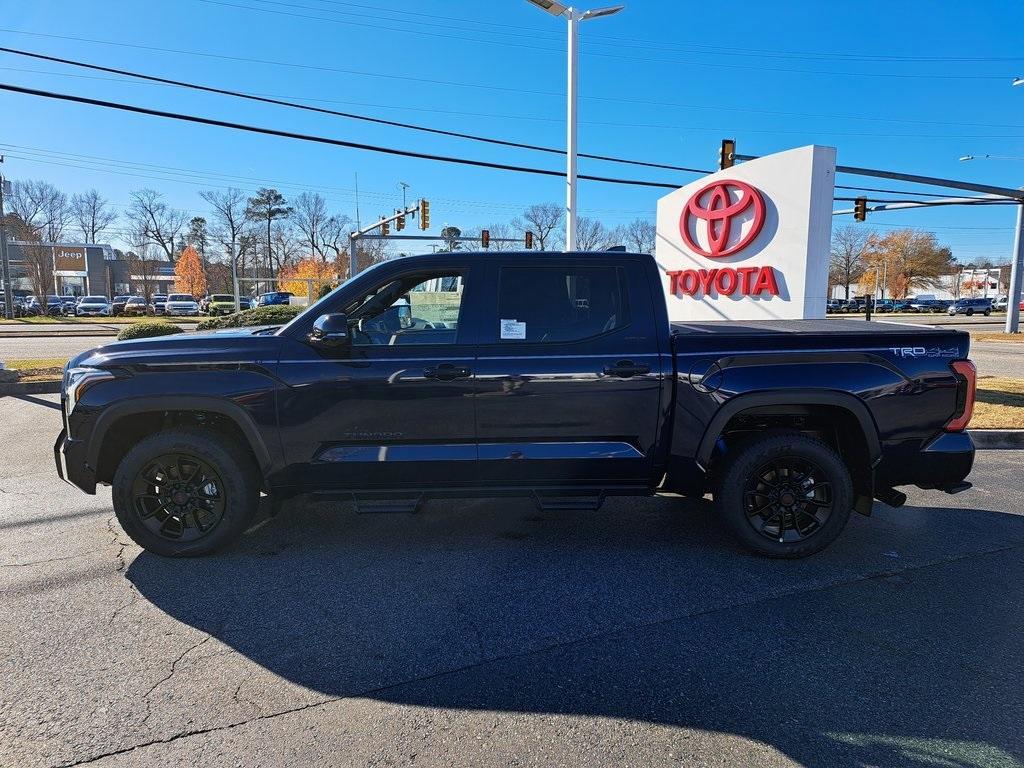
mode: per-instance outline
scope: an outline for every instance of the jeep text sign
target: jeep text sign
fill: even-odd
[[[656,259],[662,273],[670,320],[790,319],[823,317],[825,308],[835,164],[835,149],[811,146],[763,157],[708,176],[661,198],[658,203]]]

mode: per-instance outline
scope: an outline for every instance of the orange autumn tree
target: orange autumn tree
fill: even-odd
[[[197,251],[191,246],[187,246],[181,253],[175,266],[175,291],[186,293],[198,298],[204,296],[207,291],[207,282],[201,259]]]
[[[334,265],[327,263],[315,257],[306,257],[281,270],[280,277],[281,290],[288,291],[299,297],[306,297],[308,293],[308,285],[307,280],[313,280],[312,287],[312,298],[316,300],[324,286],[333,286],[337,281],[337,276]]]

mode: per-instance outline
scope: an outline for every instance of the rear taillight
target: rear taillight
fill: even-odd
[[[949,432],[956,432],[966,429],[972,417],[975,400],[977,375],[975,365],[969,360],[959,360],[951,363],[951,367],[958,381],[956,407],[953,418],[945,425],[944,429]]]

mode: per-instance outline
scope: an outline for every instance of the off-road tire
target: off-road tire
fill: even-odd
[[[854,503],[854,493],[849,470],[835,450],[821,441],[799,433],[778,432],[746,440],[728,457],[716,487],[715,502],[722,520],[743,545],[756,553],[775,558],[802,558],[821,551],[837,538],[847,523]],[[771,462],[789,460],[796,464],[806,462],[815,467],[821,478],[819,484],[828,486],[831,505],[826,519],[805,538],[795,541],[778,541],[757,530],[750,513],[753,500],[748,487],[756,481],[756,473]],[[791,519],[796,520],[796,515],[791,513]]]
[[[114,510],[120,524],[131,539],[148,551],[167,557],[201,556],[215,552],[233,541],[249,527],[258,509],[260,483],[256,464],[247,447],[201,428],[177,428],[156,433],[143,439],[130,449],[120,463],[113,478],[112,495]],[[145,524],[138,510],[136,496],[140,475],[156,458],[173,454],[189,456],[208,466],[217,477],[218,490],[224,497],[218,522],[206,533],[194,541],[177,541],[155,532]]]

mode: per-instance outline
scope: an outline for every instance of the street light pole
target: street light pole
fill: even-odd
[[[1020,304],[1022,297],[1022,282],[1024,282],[1024,203],[1019,203],[1017,209],[1016,228],[1014,246],[1014,258],[1012,262],[1006,321],[1004,331],[1009,334],[1019,332]]]
[[[4,205],[4,195],[7,191],[9,183],[5,177],[0,172],[0,270],[2,270],[2,285],[4,296],[4,318],[9,319],[14,319],[14,310],[10,264],[7,244]],[[3,156],[0,156],[0,163],[3,163]]]
[[[624,9],[624,5],[581,11],[563,5],[553,0],[527,0],[532,4],[553,15],[567,18],[567,140],[566,205],[566,222],[565,251],[573,251],[576,247],[577,202],[577,126],[578,122],[577,109],[578,27],[579,23],[590,19],[613,15]]]

